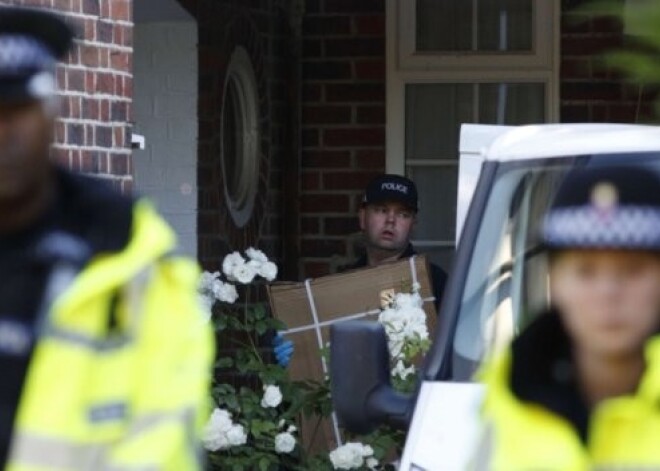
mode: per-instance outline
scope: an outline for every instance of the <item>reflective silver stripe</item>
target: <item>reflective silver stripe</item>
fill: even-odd
[[[12,443],[9,463],[19,465],[41,467],[53,470],[66,469],[87,470],[100,469],[107,446],[99,444],[85,444],[73,443],[53,438],[18,432],[14,437]]]

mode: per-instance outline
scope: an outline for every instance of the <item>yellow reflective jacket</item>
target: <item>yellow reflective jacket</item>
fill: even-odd
[[[195,291],[198,269],[194,263],[169,256],[175,245],[175,237],[170,229],[146,202],[134,204],[130,241],[121,251],[96,257],[67,282],[65,271],[50,310],[42,325],[27,374],[17,414],[7,467],[8,471],[70,470],[194,470],[200,468],[199,435],[206,416],[213,343],[210,327],[201,322]],[[117,326],[108,329],[109,305],[116,303]]]
[[[486,429],[474,461],[474,468],[503,471],[532,470],[567,471],[602,470],[660,470],[660,337],[651,338],[646,347],[647,368],[635,394],[606,400],[590,411],[582,404],[568,364],[562,362],[562,348],[557,346],[568,339],[558,339],[556,334],[564,329],[556,315],[549,315],[537,322],[519,337],[508,352],[491,362],[480,374],[487,388],[483,411]]]

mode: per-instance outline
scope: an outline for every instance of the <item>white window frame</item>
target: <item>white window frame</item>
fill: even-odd
[[[533,0],[534,36],[532,43],[532,52],[512,52],[505,54],[494,52],[449,51],[445,52],[416,52],[416,0],[396,0],[396,9],[398,21],[397,34],[399,38],[397,50],[399,67],[404,70],[455,69],[480,69],[547,68],[553,59],[553,43],[546,40],[552,35],[555,22],[553,18],[556,8],[559,4],[558,0]],[[454,0],[464,2],[477,0]]]
[[[416,0],[386,0],[386,61],[387,65],[386,88],[387,97],[386,144],[386,168],[389,173],[405,174],[405,89],[407,84],[424,83],[487,83],[491,82],[528,83],[540,82],[546,84],[546,122],[557,122],[559,118],[559,29],[560,7],[559,0],[534,0],[536,29],[535,42],[537,54],[474,54],[436,53],[427,55],[414,53],[416,36],[414,26]]]

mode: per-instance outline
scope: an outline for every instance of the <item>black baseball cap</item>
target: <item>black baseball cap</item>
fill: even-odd
[[[542,239],[545,246],[551,249],[581,248],[588,249],[648,250],[660,252],[660,175],[650,168],[637,165],[592,168],[582,168],[569,171],[559,188],[543,224]]]
[[[62,59],[71,47],[73,36],[72,29],[58,16],[44,11],[26,8],[0,7],[0,101],[17,101],[46,98],[55,94],[55,69],[58,60]]]
[[[362,205],[377,204],[388,202],[399,202],[408,208],[417,212],[419,208],[418,201],[418,193],[415,183],[409,179],[399,175],[389,174],[384,174],[372,180],[368,185],[365,192]]]

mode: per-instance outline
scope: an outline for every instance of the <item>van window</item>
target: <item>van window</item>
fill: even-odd
[[[621,165],[627,163],[649,165],[660,171],[660,154],[644,154],[585,156],[520,162],[502,163],[498,168],[481,222],[464,287],[453,346],[452,375],[457,381],[470,379],[485,356],[504,347],[537,316],[549,309],[548,262],[547,255],[540,244],[539,233],[542,221],[557,189],[569,168],[577,166]]]

